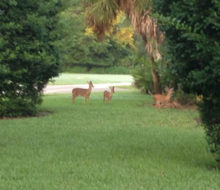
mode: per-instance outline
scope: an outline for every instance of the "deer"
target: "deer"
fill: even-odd
[[[115,92],[114,89],[114,85],[113,87],[109,87],[111,91],[110,92],[106,90],[104,92],[104,102],[106,102],[110,103],[111,100],[114,92]]]
[[[167,91],[167,95],[158,94],[154,94],[153,96],[154,102],[154,106],[158,108],[160,108],[169,103],[170,103],[170,99],[172,95],[173,92],[173,88],[169,88],[171,89],[164,89]]]
[[[89,83],[88,81],[89,87],[88,89],[77,88],[73,88],[72,93],[72,103],[74,103],[76,97],[79,96],[84,96],[85,99],[84,100],[85,104],[87,100],[89,100],[92,89],[93,88],[94,88],[92,81],[90,81]]]

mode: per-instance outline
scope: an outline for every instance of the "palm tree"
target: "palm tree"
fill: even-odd
[[[155,64],[156,60],[161,59],[161,55],[158,49],[163,39],[163,35],[158,29],[157,23],[151,16],[152,11],[152,7],[151,0],[83,0],[87,8],[88,14],[88,22],[89,26],[93,28],[94,31],[97,35],[100,40],[104,39],[105,33],[111,29],[113,21],[116,17],[120,10],[121,11],[125,12],[130,20],[136,32],[141,35],[146,45],[147,54],[152,63],[152,73],[154,85],[154,93],[161,93],[160,78],[158,73],[155,68]]]

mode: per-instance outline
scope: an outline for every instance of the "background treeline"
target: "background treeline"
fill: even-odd
[[[63,9],[58,15],[59,22],[58,23],[57,33],[60,35],[60,39],[56,43],[59,50],[60,59],[60,63],[63,71],[67,72],[84,73],[106,73],[125,74],[130,73],[129,69],[133,68],[134,64],[135,54],[134,38],[133,37],[134,32],[124,14],[119,14],[118,18],[116,19],[111,31],[101,43],[97,39],[95,35],[90,28],[87,27],[86,9],[83,5],[82,1],[78,0],[70,0],[66,1],[63,1]]]

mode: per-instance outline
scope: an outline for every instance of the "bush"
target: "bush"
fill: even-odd
[[[75,66],[73,67],[66,67],[62,70],[65,72],[74,73],[83,73],[100,74],[129,74],[130,72],[128,68],[120,66],[106,67],[92,67],[89,71],[87,67],[79,66]]]
[[[128,68],[121,66],[115,66],[107,68],[106,67],[105,73],[108,74],[130,74],[130,72]]]
[[[89,73],[96,74],[105,74],[106,73],[106,69],[103,67],[94,67],[90,69]]]
[[[89,73],[98,74],[129,74],[129,70],[125,67],[119,66],[114,66],[112,67],[95,67],[91,68],[91,71],[90,69]]]
[[[219,169],[220,167],[220,97],[211,99],[208,97],[209,98],[204,98],[203,96],[203,104],[200,105],[200,109],[202,120],[204,124],[208,142],[210,146],[210,151],[213,153],[216,160],[218,164]]]
[[[136,59],[135,62],[136,67],[131,72],[135,82],[135,86],[141,90],[142,92],[146,93],[150,92],[153,93],[153,88],[152,69],[152,63],[144,56],[141,57]],[[160,77],[160,85],[162,89],[169,86],[173,86],[172,77],[170,71],[169,64],[161,61],[159,61],[154,63],[154,66],[158,73]]]
[[[37,110],[36,105],[41,102],[41,93],[50,78],[57,75],[59,70],[57,52],[53,44],[57,37],[54,31],[56,24],[56,20],[55,16],[58,10],[59,4],[58,0],[47,2],[40,0],[36,0],[24,2],[15,0],[11,1],[5,0],[1,0],[0,5],[0,9],[1,13],[0,18],[0,67],[0,117],[6,117],[32,115],[36,114]]]
[[[88,68],[87,67],[79,66],[75,66],[73,67],[67,67],[63,68],[63,72],[74,73],[88,73]]]
[[[201,115],[205,128],[208,140],[212,151],[216,156],[216,160],[220,163],[220,92],[219,88],[220,84],[220,66],[219,62],[220,58],[220,24],[219,26],[220,11],[219,0],[205,0],[201,1],[183,0],[154,0],[155,11],[159,12],[158,22],[161,28],[166,35],[167,49],[169,57],[171,61],[174,76],[178,82],[182,85],[184,91],[188,93],[194,93],[203,96],[203,101],[200,106]]]
[[[37,111],[35,106],[35,102],[30,102],[30,99],[27,99],[25,100],[20,97],[21,98],[17,97],[13,99],[11,98],[12,99],[7,98],[9,99],[0,100],[0,108],[1,106],[0,112],[0,116],[2,117],[6,116],[7,117],[16,117],[23,116],[36,115]]]
[[[178,89],[175,93],[175,99],[182,105],[195,105],[196,103],[196,96],[195,94],[191,94],[185,93],[182,89]]]
[[[141,90],[141,92],[145,93],[152,92],[153,90],[153,83],[151,71],[151,63],[144,58],[146,57],[143,57],[137,61],[139,61],[138,66],[132,71],[132,75],[134,79],[134,85]]]

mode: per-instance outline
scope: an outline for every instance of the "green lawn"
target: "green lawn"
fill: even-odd
[[[119,75],[113,74],[115,75],[109,74],[77,74],[67,73],[63,73],[58,77],[53,78],[53,82],[48,83],[50,84],[61,85],[80,84],[84,84],[88,81],[92,80],[93,83],[112,83],[129,82],[133,82],[133,79],[131,75]]]
[[[75,104],[71,104],[71,94],[51,95],[45,96],[41,110],[51,110],[54,113],[44,117],[7,120],[0,120],[0,190],[6,190],[216,190],[220,189],[220,172],[214,168],[215,164],[213,157],[209,152],[202,127],[197,125],[193,118],[198,117],[198,113],[194,110],[182,110],[170,109],[156,110],[151,105],[152,97],[133,92],[116,92],[113,98],[112,104],[103,104],[101,93],[91,93],[91,103],[85,104],[82,98],[77,98]]]

